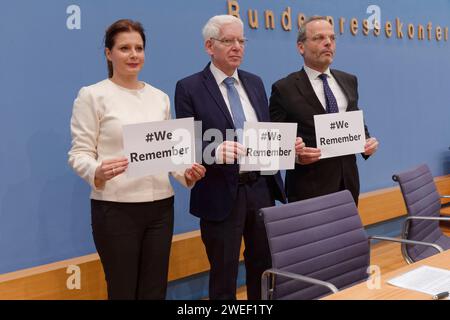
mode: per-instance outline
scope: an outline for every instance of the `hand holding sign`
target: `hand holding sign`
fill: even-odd
[[[188,187],[192,186],[195,182],[203,178],[205,175],[206,170],[204,166],[196,163],[194,163],[191,168],[186,169],[184,174]]]
[[[307,165],[316,162],[320,159],[321,154],[320,149],[312,148],[307,148],[301,137],[297,137],[296,140],[295,146],[296,154],[299,163],[303,165]]]
[[[303,165],[306,165],[314,163],[320,160],[321,154],[321,150],[316,148],[306,147],[305,147],[301,149],[299,154],[298,155],[299,163]]]
[[[128,159],[124,157],[123,158],[111,159],[102,161],[102,163],[96,168],[95,175],[95,184],[98,189],[107,181],[113,178],[118,175],[122,174],[128,167]]]
[[[364,155],[369,156],[376,152],[376,151],[378,147],[379,143],[376,138],[372,137],[366,140]]]
[[[304,143],[302,138],[301,137],[297,137],[295,143],[295,144],[296,155],[299,155],[302,149],[305,148],[305,143]]]
[[[233,164],[235,161],[237,159],[245,154],[244,147],[240,143],[233,141],[224,141],[224,142],[220,144],[216,151],[217,153],[216,157],[219,164]]]

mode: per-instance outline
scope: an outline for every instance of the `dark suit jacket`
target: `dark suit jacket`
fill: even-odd
[[[324,159],[309,165],[301,165],[296,163],[295,169],[286,172],[286,182],[285,187],[289,202],[301,200],[331,193],[344,189],[350,190],[356,202],[359,195],[359,176],[355,155],[349,155],[332,158]],[[271,120],[277,122],[298,122],[298,136],[302,137],[307,147],[317,147],[314,122],[314,115],[325,114],[326,112],[316,95],[307,75],[304,69],[300,71],[293,73],[273,84],[270,100],[270,112]],[[353,75],[337,70],[330,71],[347,97],[348,103],[347,111],[354,111],[358,110],[357,78]],[[370,137],[366,126],[366,138]]]
[[[202,133],[209,129],[214,128],[220,130],[224,142],[226,138],[226,129],[235,129],[233,121],[219,88],[208,64],[203,71],[190,76],[177,82],[175,94],[175,106],[177,118],[193,117],[197,121],[202,121]],[[213,221],[220,221],[225,219],[231,212],[237,195],[239,170],[239,164],[204,164],[206,168],[206,176],[198,182],[191,191],[190,212],[198,217]],[[258,76],[238,69],[239,77],[254,109],[259,121],[270,122],[268,103],[263,83]],[[286,201],[280,174],[267,177],[274,199],[284,202]],[[206,147],[207,143],[205,141],[202,148]]]

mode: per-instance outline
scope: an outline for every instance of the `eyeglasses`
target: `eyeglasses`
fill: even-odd
[[[210,39],[215,40],[221,42],[224,46],[229,47],[236,43],[237,41],[240,46],[245,46],[245,45],[248,40],[249,39],[244,38],[238,39],[222,39],[212,38]]]
[[[306,38],[314,42],[318,42],[320,43],[324,41],[325,39],[329,39],[331,43],[336,41],[336,39],[335,35],[326,36],[324,35],[316,35],[310,38]]]

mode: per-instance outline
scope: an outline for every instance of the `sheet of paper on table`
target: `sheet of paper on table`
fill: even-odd
[[[413,270],[391,279],[387,282],[392,285],[403,288],[417,291],[432,295],[434,295],[443,292],[450,291],[450,270],[438,268],[427,266],[421,266]]]

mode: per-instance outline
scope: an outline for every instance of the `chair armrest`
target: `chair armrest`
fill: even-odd
[[[415,216],[405,217],[405,222],[407,222],[409,220],[429,220],[446,221],[450,221],[450,217],[427,217]]]
[[[373,236],[369,236],[369,240],[378,240],[396,242],[407,244],[416,245],[422,245],[431,247],[435,248],[439,253],[444,252],[443,248],[437,244],[419,241],[418,241],[403,239],[389,237]]]
[[[335,294],[338,290],[332,283],[323,281],[309,277],[301,275],[286,271],[279,270],[279,269],[272,268],[263,272],[261,279],[261,286],[262,300],[268,300],[269,298],[268,282],[267,282],[270,275],[276,275],[312,284],[326,287]]]

